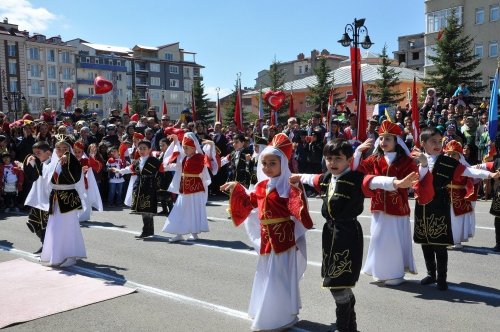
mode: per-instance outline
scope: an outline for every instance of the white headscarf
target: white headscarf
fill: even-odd
[[[405,152],[407,156],[410,156],[410,152],[407,146],[404,142],[400,136],[394,135],[392,136],[396,136],[396,142],[402,147]],[[374,149],[373,153],[375,154],[377,149],[380,145],[380,135],[376,140],[374,144]]]
[[[290,189],[289,179],[292,174],[289,168],[288,164],[288,160],[282,151],[272,146],[267,146],[259,155],[258,165],[257,170],[257,178],[258,182],[269,179],[268,185],[275,187],[280,197],[287,198],[289,193]],[[265,175],[262,169],[262,158],[266,155],[274,155],[280,157],[280,162],[281,174],[274,178],[270,178]]]

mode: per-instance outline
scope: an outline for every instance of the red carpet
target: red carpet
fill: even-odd
[[[54,269],[21,259],[0,263],[0,298],[2,302],[0,309],[0,328],[17,323],[24,322],[98,302],[133,293],[136,289],[111,284],[103,280],[91,278],[60,269]]]

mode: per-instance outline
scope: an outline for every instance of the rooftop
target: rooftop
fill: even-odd
[[[112,46],[110,45],[98,44],[83,42],[82,44],[91,48],[101,51],[105,51],[109,52],[125,54],[132,53],[132,50],[126,47]]]

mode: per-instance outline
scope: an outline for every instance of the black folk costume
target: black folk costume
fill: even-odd
[[[26,178],[33,184],[28,197],[32,195],[36,196],[41,190],[40,186],[42,181],[43,167],[47,165],[50,161],[50,159],[43,163],[37,158],[31,162],[27,162],[28,158],[33,155],[28,155],[23,162],[23,170]],[[49,215],[47,211],[31,206],[28,217],[27,226],[31,232],[37,235],[43,245]],[[31,205],[28,198],[25,205]],[[41,253],[42,249],[41,247],[35,254]]]
[[[249,188],[250,182],[250,173],[248,172],[246,156],[245,149],[240,149],[242,150],[233,151],[226,157],[222,161],[222,165],[228,164],[228,177],[227,182],[236,181],[242,184],[245,188]]]
[[[420,169],[420,186],[426,189],[421,191],[419,197],[416,197],[415,212],[414,234],[413,238],[415,243],[421,244],[427,270],[427,276],[420,282],[425,285],[437,282],[439,290],[447,290],[447,275],[448,257],[447,246],[453,245],[453,237],[451,224],[450,197],[448,191],[448,187],[452,181],[460,181],[461,176],[466,176],[476,178],[488,178],[489,172],[476,169],[468,168],[453,158],[441,154],[437,156],[427,155],[428,167]],[[428,177],[431,172],[432,176]]]

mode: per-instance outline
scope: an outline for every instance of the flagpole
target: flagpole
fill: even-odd
[[[219,94],[220,88],[218,87],[216,88],[217,96],[216,114],[216,122],[221,122],[222,124],[220,110],[220,105]]]

